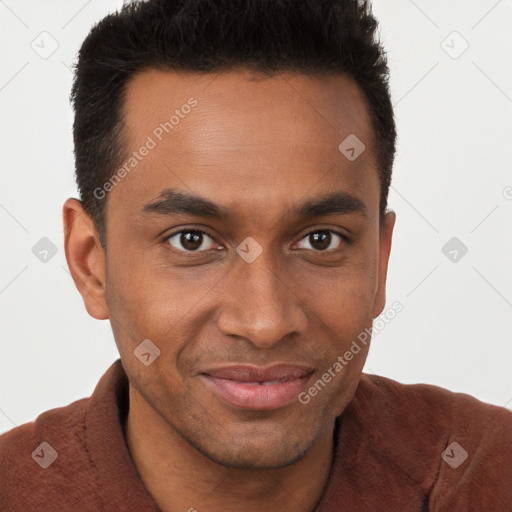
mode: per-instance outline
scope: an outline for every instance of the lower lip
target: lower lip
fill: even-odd
[[[213,377],[205,374],[204,377],[223,398],[236,407],[253,410],[268,410],[277,409],[296,401],[300,392],[304,390],[309,379],[309,375],[304,377],[270,385],[258,384],[249,384],[228,379]]]

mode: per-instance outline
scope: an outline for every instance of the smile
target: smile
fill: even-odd
[[[223,400],[238,408],[253,410],[269,410],[281,408],[296,400],[299,393],[305,389],[308,381],[313,372],[310,368],[288,365],[276,365],[265,369],[246,366],[234,366],[215,369],[202,374],[201,376],[214,392],[218,396]]]

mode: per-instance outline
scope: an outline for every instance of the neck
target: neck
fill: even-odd
[[[266,512],[271,509],[283,512],[300,510],[314,512],[321,498],[328,479],[333,457],[333,425],[301,459],[286,467],[271,469],[242,469],[226,467],[218,464],[199,452],[178,434],[157,412],[153,410],[130,385],[130,406],[125,428],[127,442],[132,458],[144,484],[162,512],[216,510],[227,512],[243,510],[247,512]]]

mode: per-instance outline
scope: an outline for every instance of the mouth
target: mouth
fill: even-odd
[[[311,368],[303,366],[285,365],[281,364],[265,368],[238,365],[209,370],[200,375],[214,392],[218,396],[223,400],[238,408],[253,410],[269,410],[281,408],[295,401],[300,392],[304,390],[313,372]]]

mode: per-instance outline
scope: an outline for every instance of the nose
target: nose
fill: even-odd
[[[304,333],[308,325],[308,321],[304,306],[297,294],[297,276],[292,276],[282,268],[278,269],[264,254],[250,264],[241,259],[236,262],[236,266],[219,284],[223,288],[217,291],[221,293],[223,298],[217,319],[218,327],[224,335],[241,337],[245,338],[259,348],[269,348],[287,336],[294,334]]]

